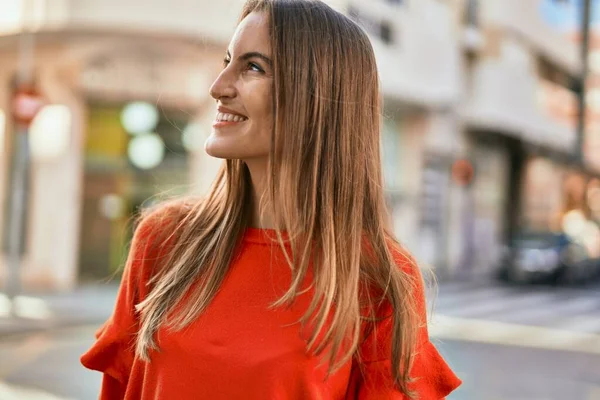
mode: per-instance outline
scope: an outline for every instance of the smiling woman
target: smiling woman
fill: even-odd
[[[252,13],[241,21],[224,59],[224,68],[210,89],[211,96],[218,101],[218,113],[214,122],[212,135],[208,139],[205,145],[206,152],[215,157],[231,159],[252,159],[260,157],[266,160],[269,154],[270,136],[273,126],[273,73],[271,57],[269,23],[268,16],[264,13]]]
[[[429,340],[422,279],[417,265],[393,237],[383,192],[380,152],[380,91],[374,53],[366,33],[352,21],[318,0],[251,0],[246,3],[239,24],[226,53],[223,69],[209,91],[219,106],[211,134],[204,145],[207,153],[226,161],[206,198],[177,200],[142,215],[134,237],[114,313],[98,333],[98,341],[82,358],[84,366],[104,372],[101,399],[246,399],[255,400],[330,399],[442,399],[461,384]]]

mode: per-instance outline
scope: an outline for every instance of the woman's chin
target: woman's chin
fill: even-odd
[[[205,148],[205,152],[210,156],[216,158],[226,159],[230,159],[231,157],[231,151],[228,151],[219,146],[212,146],[206,145]]]
[[[227,143],[227,141],[222,138],[215,137],[213,133],[207,139],[204,147],[205,151],[209,156],[222,159],[237,159],[241,155],[239,149],[236,149],[235,145],[231,143]]]
[[[222,159],[238,159],[242,160],[258,158],[268,157],[269,151],[268,146],[257,146],[253,143],[248,143],[241,138],[229,137],[220,137],[213,133],[205,140],[204,149],[209,156]]]

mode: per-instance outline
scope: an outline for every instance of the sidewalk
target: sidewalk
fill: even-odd
[[[17,297],[18,317],[8,317],[9,305],[6,295],[0,292],[0,338],[10,335],[18,335],[59,328],[86,325],[101,324],[111,315],[118,289],[119,282],[115,280],[109,283],[103,283],[83,285],[70,292],[62,293],[36,294],[27,293]],[[448,288],[452,291],[457,283],[450,283],[440,282],[438,299],[442,304]],[[481,287],[486,285],[480,282],[457,284],[462,288],[469,286]]]
[[[458,321],[463,325],[476,321],[489,321],[491,325],[499,323],[509,324],[511,328],[527,326],[573,331],[586,334],[593,334],[600,337],[600,319],[597,314],[600,309],[600,298],[596,295],[600,289],[600,283],[587,289],[560,288],[508,285],[492,281],[458,282],[439,282],[437,295],[428,289],[428,302],[434,301],[433,325],[429,331],[444,336],[440,330],[443,324],[436,324],[436,320],[452,318],[451,325]],[[0,291],[0,337],[65,327],[100,324],[111,316],[118,289],[118,281],[105,284],[84,285],[71,292],[40,295],[29,294],[18,297],[18,304],[21,318],[7,317],[8,301]]]
[[[36,294],[23,294],[17,298],[18,317],[8,317],[9,304],[6,296],[0,291],[0,338],[4,336],[23,334],[58,328],[74,326],[101,324],[111,315],[118,289],[118,280],[114,282],[83,285],[70,292],[62,293]],[[437,311],[446,312],[445,308],[446,302],[452,303],[454,295],[458,292],[460,297],[468,297],[468,293],[474,289],[485,290],[500,286],[495,282],[440,282],[438,295],[436,297]],[[428,293],[429,300],[432,293]]]
[[[9,304],[7,297],[0,292],[0,336],[23,334],[61,327],[94,324],[101,324],[111,315],[118,289],[118,282],[112,282],[108,284],[82,286],[70,292],[37,295],[33,294],[25,294],[18,296],[16,301],[19,317],[8,316]]]

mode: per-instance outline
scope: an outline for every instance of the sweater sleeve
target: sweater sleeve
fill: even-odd
[[[101,387],[100,400],[112,400],[124,398],[135,357],[135,343],[139,325],[135,307],[145,295],[147,290],[146,284],[157,262],[165,255],[162,245],[158,245],[157,233],[162,232],[164,218],[154,212],[140,222],[134,233],[113,312],[111,316],[96,332],[96,341],[87,352],[82,355],[80,361],[87,368],[104,373]]]
[[[394,253],[395,260],[403,270],[410,274],[415,279],[414,294],[422,325],[419,329],[415,354],[410,376],[414,380],[409,385],[409,389],[415,392],[420,400],[438,400],[443,399],[460,385],[461,381],[453,372],[430,340],[428,335],[425,296],[423,280],[419,270],[414,261],[405,255]],[[347,400],[405,400],[409,399],[396,387],[393,377],[390,358],[392,337],[393,318],[389,317],[378,323],[375,330],[364,342],[359,350],[361,355],[360,365],[356,358],[353,362],[348,391]]]

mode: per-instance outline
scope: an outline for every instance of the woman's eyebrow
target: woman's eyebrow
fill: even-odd
[[[271,59],[267,56],[264,54],[259,52],[253,51],[254,52],[249,52],[245,53],[239,57],[240,59],[244,61],[248,60],[252,58],[257,58],[261,59],[265,62],[271,67],[272,67],[273,63]],[[231,55],[229,51],[227,51],[227,56],[231,59]]]

